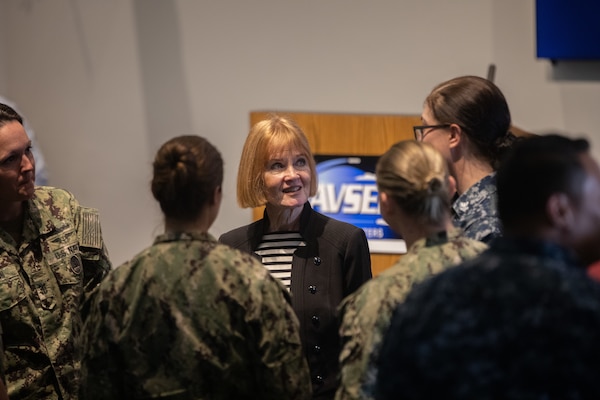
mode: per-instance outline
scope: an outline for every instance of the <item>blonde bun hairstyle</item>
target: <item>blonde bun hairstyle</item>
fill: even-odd
[[[449,175],[447,164],[442,155],[430,144],[410,140],[396,143],[385,153],[379,158],[376,168],[377,183],[379,191],[383,191],[389,196],[407,213],[416,217],[426,224],[437,224],[442,223],[448,214],[450,206]]]

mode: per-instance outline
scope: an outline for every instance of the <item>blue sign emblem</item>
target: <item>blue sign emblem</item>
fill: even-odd
[[[376,184],[375,168],[378,157],[374,156],[322,156],[316,155],[315,159],[317,163],[318,185],[317,194],[309,200],[314,210],[332,218],[352,224],[363,229],[369,241],[371,252],[402,253],[406,251],[404,242],[399,243],[399,237],[387,224],[381,216],[378,201],[378,192]],[[382,248],[383,243],[388,244]]]

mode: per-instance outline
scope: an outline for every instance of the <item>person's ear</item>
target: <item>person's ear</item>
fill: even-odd
[[[449,148],[452,149],[458,147],[463,139],[464,134],[461,127],[459,125],[455,124],[451,124],[449,128],[448,128],[450,133],[448,137],[449,143]]]
[[[381,213],[391,214],[393,210],[394,202],[392,198],[386,193],[380,190],[379,195],[379,201],[380,205]]]
[[[548,199],[546,203],[546,214],[552,226],[561,230],[570,230],[574,221],[574,213],[572,201],[565,193],[553,193]]]
[[[220,185],[215,188],[213,193],[212,204],[216,205],[220,205],[222,198],[222,188]]]

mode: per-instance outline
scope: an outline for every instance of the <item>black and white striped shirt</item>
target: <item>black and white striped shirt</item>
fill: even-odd
[[[291,274],[293,255],[296,250],[300,247],[306,246],[306,243],[299,232],[274,232],[263,235],[262,240],[255,252],[261,257],[261,261],[270,272],[272,276],[278,279],[290,290],[291,282]]]

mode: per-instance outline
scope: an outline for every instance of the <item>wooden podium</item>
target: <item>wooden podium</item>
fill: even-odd
[[[420,115],[390,115],[356,114],[305,113],[295,112],[271,111],[250,112],[250,126],[274,114],[287,116],[296,121],[306,134],[314,154],[325,155],[340,155],[379,156],[385,152],[390,146],[399,141],[414,139],[412,126],[421,125]],[[374,276],[389,267],[398,260],[399,254],[377,254],[371,253],[372,271]],[[263,217],[263,208],[260,207],[253,210],[254,221]]]

